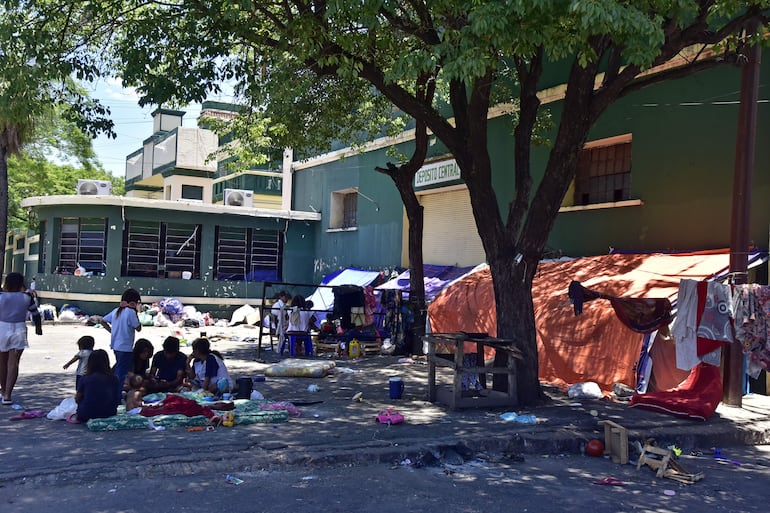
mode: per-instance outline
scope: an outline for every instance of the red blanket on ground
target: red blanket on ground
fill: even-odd
[[[149,406],[142,408],[141,415],[148,417],[159,415],[182,414],[190,417],[195,416],[202,415],[209,419],[216,416],[211,408],[202,406],[193,400],[176,395],[168,394],[158,406]]]
[[[642,394],[634,394],[630,402],[630,406],[660,412],[679,417],[705,421],[714,413],[721,400],[723,391],[719,367],[703,363],[694,367],[686,380],[673,389]]]

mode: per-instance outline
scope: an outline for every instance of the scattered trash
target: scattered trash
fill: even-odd
[[[253,389],[250,395],[250,400],[253,401],[257,401],[264,400],[264,396],[258,391]]]
[[[681,456],[683,450],[675,445],[669,445],[671,446],[666,447],[674,453],[677,457]]]
[[[314,480],[317,479],[317,476],[311,475],[309,476],[305,476],[301,478],[301,480],[306,481],[310,480]]]
[[[309,385],[307,389],[310,392],[315,392],[319,391],[319,387],[317,385],[313,384],[311,385]]]
[[[358,392],[352,397],[352,401],[361,402],[363,399],[363,394],[362,392]]]
[[[593,409],[589,411],[589,414],[594,417],[597,417],[598,415],[598,411],[594,409]]]
[[[112,488],[107,491],[110,493],[115,493],[117,492],[117,488]]]
[[[226,482],[230,484],[237,485],[241,485],[244,481],[234,476],[228,474],[227,476],[226,474]]]
[[[183,493],[184,491],[184,490],[180,488],[181,489],[177,489],[176,492],[179,493]]]
[[[152,419],[152,418],[147,417],[149,418],[147,420],[149,429],[151,429],[157,431],[161,431],[166,429],[165,426],[159,426],[155,425]]]
[[[572,402],[574,403],[569,403],[568,406],[573,407],[581,407],[582,405],[582,403],[578,402]]]
[[[15,403],[10,407],[14,410],[23,410],[24,408],[22,405]]]
[[[614,477],[609,476],[597,481],[595,481],[592,483],[598,485],[619,486],[626,486],[626,483]]]
[[[411,364],[415,362],[411,359],[413,358],[404,357],[403,358],[399,358],[397,361],[397,363],[402,364]]]
[[[603,398],[603,394],[598,384],[594,382],[583,382],[574,384],[567,388],[567,393],[569,398],[590,399],[599,399]]]
[[[44,411],[37,409],[32,410],[27,410],[18,415],[9,418],[10,421],[15,421],[29,419],[38,418],[42,417],[46,415]]]
[[[408,457],[400,462],[400,465],[405,466],[413,465],[412,464],[412,462]]]
[[[677,493],[673,490],[669,489],[665,489],[664,491],[663,489],[663,494],[667,496],[675,496],[676,494]]]
[[[506,412],[501,414],[500,413],[500,418],[505,421],[509,421],[524,424],[537,424],[537,417],[534,415],[520,415],[514,412]]]

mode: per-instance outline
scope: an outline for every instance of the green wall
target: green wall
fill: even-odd
[[[307,282],[313,275],[314,222],[220,214],[127,207],[103,206],[84,207],[72,205],[58,205],[54,207],[42,207],[37,210],[41,220],[45,220],[50,228],[45,243],[49,251],[44,274],[36,274],[37,289],[45,296],[45,291],[64,293],[85,293],[119,295],[128,287],[136,288],[144,296],[183,296],[219,298],[236,297],[261,298],[262,282],[228,281],[217,281],[212,279],[215,225],[286,230],[283,251],[283,281]],[[201,254],[201,279],[188,280],[169,278],[120,277],[123,234],[123,216],[129,220],[159,220],[202,225]],[[79,276],[51,274],[56,265],[56,259],[50,248],[56,247],[55,217],[108,217],[107,262],[107,273],[103,276]],[[113,305],[95,303],[96,307],[88,312],[94,314],[106,313]]]
[[[626,250],[689,250],[728,247],[730,239],[731,203],[740,81],[740,68],[724,67],[676,81],[666,83],[632,94],[613,105],[599,121],[589,140],[632,133],[632,197],[643,200],[644,206],[560,213],[548,242],[552,247],[572,256],[607,253],[609,246]],[[757,149],[752,194],[751,236],[755,245],[767,248],[770,205],[765,199],[770,191],[770,147],[764,143],[770,133],[768,123],[769,106],[766,101],[758,103]],[[767,99],[767,85],[770,81],[770,63],[764,62],[759,100]]]

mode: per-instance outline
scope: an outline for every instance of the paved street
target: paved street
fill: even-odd
[[[437,513],[513,511],[524,512],[706,512],[766,512],[768,500],[767,484],[770,479],[770,448],[765,446],[731,450],[723,453],[736,463],[715,460],[711,457],[685,457],[681,461],[689,470],[705,472],[705,478],[697,484],[685,485],[666,479],[655,479],[652,469],[615,465],[606,459],[572,455],[528,456],[524,462],[505,461],[493,462],[478,458],[461,465],[442,465],[420,468],[400,464],[311,468],[292,468],[233,473],[244,482],[238,485],[227,483],[225,474],[206,471],[205,447],[200,452],[199,471],[188,477],[162,477],[123,480],[111,478],[57,486],[33,483],[0,487],[0,509],[5,513],[54,513],[74,511],[119,511],[123,513],[225,511],[229,513],[268,511],[274,513],[305,511],[381,513],[387,511]],[[620,479],[626,486],[606,486],[593,483],[610,476]]]
[[[326,378],[270,378],[254,385],[269,399],[301,402],[302,416],[285,423],[220,428],[213,432],[188,432],[183,429],[92,432],[83,427],[46,419],[6,420],[18,412],[6,406],[0,412],[0,509],[2,513],[78,511],[263,511],[380,511],[386,510],[438,512],[455,511],[766,511],[770,462],[768,447],[733,447],[735,441],[760,436],[768,422],[768,400],[763,396],[746,397],[744,409],[722,407],[707,423],[694,423],[605,401],[584,401],[582,405],[555,396],[550,404],[523,412],[538,416],[538,425],[507,423],[498,418],[503,409],[474,409],[455,411],[426,401],[426,365],[419,360],[400,362],[398,357],[376,357],[337,361],[342,372]],[[45,326],[43,337],[30,336],[31,347],[22,357],[21,376],[13,398],[25,408],[51,409],[74,390],[74,371],[60,368],[76,351],[75,340],[84,333],[96,336],[98,349],[108,347],[108,334],[99,328],[70,325]],[[655,436],[663,444],[672,440],[685,450],[681,462],[690,472],[704,472],[705,478],[693,486],[656,478],[652,470],[581,455],[586,439],[602,436],[601,419],[612,419],[645,436]],[[204,329],[216,338],[214,348],[223,352],[233,375],[261,375],[266,365],[255,361],[254,328],[208,328]],[[374,423],[374,414],[390,405],[405,414],[407,423],[389,427]],[[407,387],[403,401],[388,399],[388,376],[403,375]],[[150,328],[142,332],[158,349],[169,328]],[[592,484],[606,477],[621,479],[627,486],[608,486]],[[713,446],[725,442],[721,453],[728,461],[713,459]],[[226,482],[227,473],[244,481],[238,485]],[[279,358],[269,351],[263,354],[268,363]],[[200,330],[189,330],[182,335],[191,340]],[[351,401],[353,394],[363,392],[363,402]],[[307,390],[310,384],[318,386],[317,393]]]

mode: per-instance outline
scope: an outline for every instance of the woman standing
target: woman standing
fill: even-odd
[[[26,319],[28,314],[32,315],[36,335],[42,335],[41,319],[33,291],[27,292],[23,276],[19,273],[12,272],[7,275],[3,287],[3,291],[0,295],[0,394],[2,394],[1,405],[13,405],[12,392],[18,377],[20,359],[24,349],[28,347]]]

